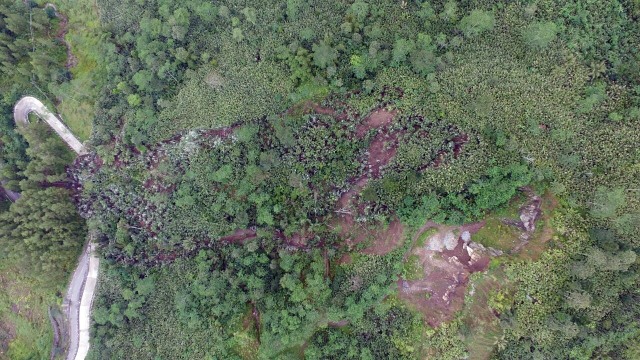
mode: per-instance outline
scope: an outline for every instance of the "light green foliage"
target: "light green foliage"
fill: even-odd
[[[636,350],[631,344],[638,339],[638,215],[640,108],[637,7],[628,1],[463,2],[459,1],[249,1],[98,0],[101,29],[95,41],[105,45],[102,73],[91,142],[99,158],[88,157],[75,173],[84,183],[78,204],[96,232],[107,265],[96,302],[91,356],[95,359],[376,358],[457,359],[491,354],[497,358],[623,358]],[[479,290],[474,299],[489,306],[474,322],[456,314],[433,330],[397,296],[398,277],[417,278],[422,274],[417,256],[406,256],[407,243],[384,256],[365,256],[349,231],[379,233],[378,225],[399,217],[407,234],[429,222],[461,224],[493,215],[473,240],[510,249],[506,235],[520,236],[519,230],[498,226],[506,204],[525,184],[539,193],[550,186],[558,196],[558,216],[543,213],[537,223],[549,247],[536,261],[516,262],[520,255],[506,254],[492,262],[492,269],[510,275],[487,294]],[[62,164],[51,164],[30,152],[29,166],[19,136],[10,132],[11,105],[24,91],[47,91],[46,84],[64,81],[63,48],[56,45],[45,12],[34,9],[38,48],[52,51],[33,51],[22,2],[8,3],[13,10],[0,17],[1,39],[3,106],[2,173],[10,175],[8,186],[25,188],[23,197],[37,199],[26,206],[15,204],[10,208],[38,211],[37,204],[66,199],[66,190],[56,188],[65,178]],[[27,253],[45,252],[51,259],[69,259],[73,244],[42,243],[41,229],[13,224],[5,231],[34,238]],[[485,325],[495,331],[481,354],[468,354],[461,334],[478,334]],[[57,216],[74,225],[68,201],[56,214],[43,213],[47,227]],[[56,238],[79,229],[50,225]],[[551,237],[545,232],[550,221],[555,228]],[[416,241],[424,246],[428,232]],[[376,129],[375,121],[390,122]]]
[[[529,25],[523,32],[523,37],[525,42],[532,48],[537,50],[545,48],[552,42],[556,39],[558,31],[558,27],[555,23],[551,22],[537,22]]]
[[[414,48],[415,44],[412,40],[404,39],[398,39],[394,44],[392,58],[392,63],[397,66],[406,61],[407,56]]]
[[[597,218],[613,218],[617,213],[618,209],[624,206],[626,202],[626,197],[625,190],[622,188],[609,189],[604,187],[599,187],[594,196],[591,207],[591,215]]]
[[[130,106],[135,107],[140,105],[142,100],[141,99],[139,95],[135,94],[131,94],[127,97],[127,101]]]
[[[444,20],[451,22],[454,22],[458,20],[458,11],[459,11],[457,3],[455,0],[450,0],[445,3],[442,12],[438,16]]]
[[[315,65],[322,69],[325,69],[334,63],[338,56],[337,50],[333,49],[329,43],[323,41],[318,44],[314,44],[312,48],[313,50],[313,61]]]
[[[419,262],[419,257],[416,255],[410,255],[404,263],[402,273],[402,278],[406,280],[414,280],[422,278],[424,275],[424,271],[422,267]]]
[[[257,16],[256,13],[256,9],[251,7],[245,7],[241,12],[245,17],[247,21],[254,25],[256,25]]]
[[[358,22],[362,23],[366,18],[369,12],[369,5],[367,2],[360,0],[356,0],[350,7],[350,11],[355,17]]]
[[[466,37],[474,37],[479,35],[485,32],[493,29],[495,25],[495,20],[494,15],[490,12],[475,9],[468,15],[462,18],[459,24],[460,28]]]

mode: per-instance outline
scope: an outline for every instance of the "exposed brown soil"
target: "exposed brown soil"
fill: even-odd
[[[456,246],[450,250],[445,248],[441,251],[430,250],[429,243],[422,247],[415,248],[409,253],[418,256],[420,266],[424,269],[424,276],[416,280],[409,280],[399,279],[398,284],[400,297],[423,314],[426,321],[432,326],[437,326],[443,322],[451,320],[456,312],[462,309],[470,273],[484,271],[488,266],[491,257],[475,244],[471,243],[467,244],[458,235]],[[478,231],[484,224],[483,222],[468,224],[459,227],[439,226],[432,222],[427,222],[414,238],[414,242],[426,230],[437,226],[439,231],[430,238],[442,237],[447,233],[454,231],[459,234],[468,231],[472,234]]]
[[[310,246],[308,244],[310,240],[314,238],[314,234],[309,232],[295,233],[290,236],[286,236],[283,232],[279,231],[275,231],[275,236],[282,240],[285,245],[297,249],[306,249]]]
[[[247,240],[255,238],[257,234],[255,229],[237,229],[234,233],[220,238],[220,241],[228,243],[242,243]]]
[[[365,118],[363,122],[356,127],[356,137],[363,138],[369,130],[374,129],[378,129],[390,125],[397,114],[397,111],[395,110],[390,111],[385,109],[377,109],[371,113]]]
[[[454,155],[454,158],[458,158],[462,150],[464,144],[466,144],[469,140],[469,138],[467,134],[462,134],[453,138],[452,141],[454,145],[453,151]]]
[[[353,261],[353,259],[351,255],[349,254],[343,254],[340,259],[338,259],[337,263],[338,265],[342,265],[351,264]]]
[[[375,179],[381,176],[382,168],[390,162],[396,154],[399,132],[392,132],[389,128],[398,112],[378,109],[365,118],[356,130],[356,136],[361,138],[365,136],[369,130],[378,129],[378,133],[374,136],[367,151],[368,155],[364,161],[366,172],[351,181],[351,188],[340,196],[335,206],[337,217],[329,226],[340,228],[340,234],[349,249],[366,241],[371,241],[371,245],[362,251],[367,254],[383,255],[390,252],[402,243],[404,228],[398,219],[394,219],[387,228],[382,230],[378,227],[374,227],[375,231],[355,220],[363,212],[358,203],[357,198],[370,179]],[[349,260],[345,258],[338,261],[344,263]]]
[[[56,7],[51,4],[47,4],[46,6],[52,6],[55,12],[55,16],[60,18],[59,29],[55,37],[57,39],[65,45],[67,54],[67,59],[65,65],[67,69],[71,69],[77,65],[78,61],[77,57],[73,54],[72,50],[71,45],[65,38],[68,31],[68,17],[65,15],[57,11]]]
[[[377,230],[374,234],[373,239],[373,243],[362,251],[363,253],[371,255],[385,255],[401,245],[403,237],[404,229],[399,219],[394,219],[385,230]]]
[[[371,143],[368,149],[368,156],[365,164],[369,173],[369,177],[376,179],[381,177],[383,167],[390,163],[390,162],[395,156],[397,152],[399,132],[390,132],[385,129],[376,136]]]

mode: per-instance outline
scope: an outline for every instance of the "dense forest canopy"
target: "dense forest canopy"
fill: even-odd
[[[640,354],[639,304],[640,150],[640,2],[628,0],[448,1],[97,0],[104,59],[104,85],[96,101],[89,152],[62,171],[71,160],[54,141],[33,141],[45,132],[39,125],[21,135],[11,131],[10,105],[21,94],[71,76],[60,68],[60,45],[43,41],[39,52],[23,30],[26,10],[32,11],[35,24],[47,24],[47,8],[8,1],[1,9],[3,55],[6,125],[2,141],[3,177],[24,196],[0,216],[2,239],[28,238],[11,252],[15,258],[37,256],[49,267],[78,249],[65,241],[37,242],[43,235],[13,215],[36,211],[36,205],[56,210],[51,219],[52,236],[78,236],[87,230],[70,207],[69,195],[95,237],[103,263],[94,307],[90,358],[288,359],[637,358]],[[43,153],[60,154],[55,162]]]

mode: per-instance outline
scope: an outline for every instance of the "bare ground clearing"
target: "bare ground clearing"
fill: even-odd
[[[398,280],[399,296],[424,315],[425,320],[432,326],[437,326],[443,322],[451,320],[455,312],[462,309],[470,273],[483,271],[487,268],[490,258],[489,252],[480,245],[468,240],[467,234],[471,235],[480,229],[485,223],[474,223],[461,226],[439,226],[432,222],[427,222],[414,237],[414,243],[424,231],[434,227],[438,227],[438,232],[428,238],[423,246],[414,247],[409,254],[418,256],[419,264],[423,270],[423,277],[416,280]]]

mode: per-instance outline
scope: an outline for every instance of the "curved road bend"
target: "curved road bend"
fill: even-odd
[[[41,119],[47,123],[65,142],[73,151],[80,155],[84,154],[86,151],[82,144],[71,132],[54,114],[50,112],[44,104],[34,97],[26,96],[17,102],[14,108],[14,118],[16,123],[20,126],[25,126],[29,124],[28,115],[33,112]]]
[[[77,268],[75,269],[68,287],[63,306],[67,316],[70,345],[66,360],[84,360],[89,350],[89,339],[90,311],[97,281],[99,260],[95,255],[91,239],[80,257]],[[19,100],[14,107],[14,118],[17,125],[26,127],[29,123],[28,115],[33,112],[53,129],[73,151],[80,155],[85,154],[86,150],[83,145],[71,132],[44,104],[34,97],[26,96]]]

